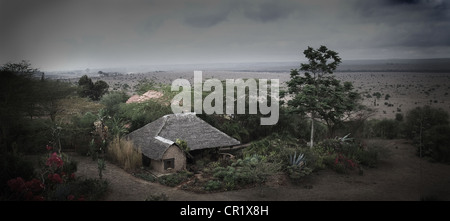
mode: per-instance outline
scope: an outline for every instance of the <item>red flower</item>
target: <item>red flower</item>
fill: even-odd
[[[54,175],[53,173],[53,181],[56,183],[62,183],[62,180],[59,174],[55,173]]]
[[[31,191],[36,193],[42,191],[45,187],[43,183],[39,180],[35,178],[34,178],[30,181],[26,182],[26,187],[30,189]]]
[[[75,179],[76,178],[75,173],[73,173],[70,175],[70,179]]]
[[[54,148],[48,145],[46,145],[47,152],[48,151],[49,151],[53,149]]]
[[[60,175],[56,173],[54,174],[49,174],[48,177],[49,180],[55,183],[62,183],[63,181],[60,176]]]
[[[7,183],[11,190],[15,192],[22,192],[26,187],[25,182],[22,177],[17,177],[17,178],[9,180]]]
[[[67,198],[67,200],[71,201],[76,197],[73,195],[69,195]]]
[[[47,160],[46,165],[50,167],[55,166],[58,168],[62,167],[63,165],[63,161],[56,153],[55,151]]]

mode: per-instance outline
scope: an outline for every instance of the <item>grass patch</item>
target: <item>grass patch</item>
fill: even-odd
[[[142,152],[134,147],[132,142],[125,139],[121,139],[117,137],[108,145],[107,152],[107,156],[109,160],[117,164],[125,170],[136,170],[142,167]]]

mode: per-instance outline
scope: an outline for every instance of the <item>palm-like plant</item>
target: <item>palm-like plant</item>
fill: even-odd
[[[290,166],[300,166],[300,167],[304,165],[306,161],[306,159],[304,155],[305,154],[299,154],[297,157],[296,151],[293,156],[291,155],[289,155],[289,162]]]

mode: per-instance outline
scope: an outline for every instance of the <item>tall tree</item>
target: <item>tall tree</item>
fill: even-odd
[[[92,79],[87,76],[88,75],[84,75],[79,79],[78,84],[79,85],[78,94],[82,97],[88,97],[93,100],[96,101],[100,100],[100,99],[108,90],[109,86],[105,81],[101,80],[99,80],[94,83],[93,83]]]
[[[341,58],[339,57],[337,52],[330,50],[325,46],[321,46],[318,50],[309,47],[303,52],[309,62],[301,65],[300,71],[304,71],[303,75],[300,74],[298,69],[291,69],[291,79],[287,82],[288,90],[288,94],[294,96],[287,103],[296,113],[309,114],[311,121],[311,127],[310,146],[312,147],[314,143],[314,126],[316,119],[320,119],[327,125],[329,136],[334,136],[335,127],[342,121],[345,114],[352,111],[356,108],[359,97],[358,93],[354,92],[352,84],[349,82],[342,83],[336,79],[333,73],[341,62]]]
[[[3,147],[11,146],[10,145],[14,139],[13,129],[20,128],[19,121],[30,109],[34,109],[36,103],[34,97],[33,85],[34,83],[33,75],[37,70],[32,68],[29,62],[24,60],[19,63],[6,63],[0,67],[0,141],[0,145]]]

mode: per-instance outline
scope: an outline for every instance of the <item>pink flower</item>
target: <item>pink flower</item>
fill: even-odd
[[[75,179],[76,178],[75,173],[73,173],[70,175],[70,179]]]
[[[46,145],[47,152],[48,151],[49,151],[53,149],[54,148],[48,145]]]

